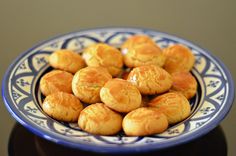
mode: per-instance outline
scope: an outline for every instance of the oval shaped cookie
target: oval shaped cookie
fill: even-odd
[[[82,56],[85,60],[86,64],[89,66],[97,67],[100,66],[106,68],[112,76],[116,76],[119,75],[122,70],[123,62],[123,57],[120,51],[117,49],[113,47],[103,43],[99,43],[90,46],[85,49]]]
[[[170,90],[172,91],[176,91],[182,93],[187,99],[191,99],[196,94],[197,90],[197,82],[193,75],[189,72],[175,72],[177,73],[173,73],[172,76],[173,80],[173,84]]]
[[[72,82],[72,89],[74,94],[82,101],[89,104],[94,103],[100,102],[100,96],[99,94],[101,89],[107,81],[112,79],[112,77],[105,68],[99,67],[87,67],[78,71],[74,76]]]
[[[83,106],[80,102],[78,98],[71,94],[63,92],[58,92],[51,94],[45,98],[45,99],[42,105],[43,110],[51,117],[60,121],[70,122],[74,122],[77,121],[80,113],[83,108]]]
[[[160,67],[164,65],[166,57],[165,56],[160,48],[156,45],[148,43],[144,43],[144,44],[135,45],[135,46],[127,48],[128,49],[123,49],[123,51],[126,50],[126,52],[124,56],[124,62],[126,66],[131,67],[136,67],[146,65],[155,65],[160,66]]]
[[[167,117],[169,124],[173,124],[181,121],[188,117],[190,114],[191,108],[189,102],[186,98],[185,96],[184,96],[180,93],[175,92],[171,92],[169,93],[168,93],[158,96],[152,100],[151,101],[148,105],[154,107],[158,108],[158,110],[164,113]]]
[[[78,121],[79,127],[83,130],[90,133],[100,135],[111,135],[115,134],[121,130],[122,126],[122,116],[109,108],[105,105],[101,103],[98,103],[90,105],[81,111]]]
[[[166,116],[155,108],[147,107],[141,107],[143,108],[139,108],[128,113],[124,118],[122,124],[123,129],[126,135],[131,136],[142,136],[155,134],[160,133],[166,130],[168,126],[168,122]]]
[[[165,92],[169,90],[172,84],[172,78],[170,74],[163,69],[157,66],[153,65],[146,65],[148,66],[143,66],[137,67],[132,70],[128,76],[127,80],[136,86],[142,94],[150,95],[157,94]]]
[[[170,73],[178,72],[182,71],[186,72],[190,71],[194,64],[195,60],[195,58],[193,54],[190,49],[182,45],[178,44],[174,45],[173,45],[163,50],[164,55],[166,56],[166,60],[164,65],[164,69]]]
[[[148,43],[149,44],[156,45],[155,43],[149,36],[141,34],[136,34],[138,35],[134,35],[128,38],[122,45],[121,47],[123,51],[124,50],[128,48],[133,47],[136,45]]]
[[[103,103],[112,109],[119,112],[123,112],[126,113],[131,111],[141,106],[141,102],[142,98],[140,93],[138,89],[133,85],[129,82],[125,80],[116,78],[109,81],[103,86],[100,92],[100,97]]]
[[[49,58],[49,64],[53,67],[57,69],[60,69],[68,72],[75,73],[80,69],[84,67],[85,67],[85,62],[80,55],[75,52],[71,50],[65,49],[61,49],[63,50],[58,50],[52,53]]]
[[[54,70],[49,72],[44,75],[43,76],[40,81],[40,90],[42,93],[42,94],[46,96],[52,93],[58,92],[62,91],[63,92],[71,93],[72,91],[72,87],[71,85],[73,76],[72,74],[65,71],[58,70]]]

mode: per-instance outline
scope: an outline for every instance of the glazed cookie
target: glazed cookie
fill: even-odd
[[[63,70],[68,72],[75,73],[80,69],[84,67],[85,67],[85,63],[81,56],[75,52],[71,50],[63,49],[62,50],[58,50],[52,53],[49,58],[49,64],[53,67],[57,69]]]
[[[183,120],[189,116],[190,114],[191,108],[189,102],[186,98],[185,96],[184,96],[180,93],[175,92],[172,92],[168,93],[158,96],[151,101],[148,105],[154,107],[158,108],[158,110],[164,113],[167,117],[169,124],[174,124]]]
[[[105,68],[101,67],[87,67],[78,71],[74,76],[72,82],[72,88],[73,92],[81,101],[89,104],[94,103],[100,102],[100,95],[99,97],[100,90],[104,85],[107,81],[112,79],[112,77]]]
[[[159,94],[165,92],[169,90],[172,85],[172,78],[170,74],[163,69],[157,66],[153,65],[146,65],[148,66],[143,66],[137,67],[132,70],[128,76],[127,80],[136,86],[142,94],[149,95]]]
[[[122,49],[123,50],[128,48],[133,47],[136,45],[145,44],[149,44],[156,45],[154,41],[148,36],[147,35],[137,34],[139,35],[134,35],[130,37],[123,43],[121,47]]]
[[[141,107],[143,108],[139,108],[128,113],[124,118],[122,124],[123,129],[126,135],[131,136],[142,136],[155,134],[160,133],[166,130],[168,126],[168,122],[166,116],[155,108],[149,107]]]
[[[171,91],[176,91],[182,93],[187,99],[191,99],[196,94],[197,90],[197,82],[195,78],[194,78],[190,72],[176,72],[178,73],[173,73],[172,76],[173,80],[173,84],[171,88]]]
[[[120,51],[117,49],[113,47],[103,43],[97,43],[99,44],[92,45],[85,49],[82,56],[85,60],[86,64],[89,66],[97,67],[100,66],[106,68],[112,76],[117,76],[121,73],[123,64],[123,57]]]
[[[124,49],[121,51],[125,54],[124,57],[124,62],[126,66],[131,67],[136,67],[146,65],[155,65],[160,66],[160,67],[164,65],[166,57],[165,56],[160,48],[156,45],[148,43],[144,43],[144,44],[135,45],[135,46]]]
[[[125,80],[116,78],[109,81],[103,86],[100,92],[100,96],[102,101],[106,105],[112,109],[116,111],[126,113],[131,111],[141,106],[141,102],[142,98],[140,93],[138,89],[133,85],[129,82]]]
[[[125,41],[121,47],[122,48],[122,52],[124,55],[124,62],[126,66],[131,67],[136,67],[144,65],[149,65],[153,64],[154,65],[163,66],[165,62],[165,55],[163,55],[162,51],[155,43],[151,38],[145,35],[135,35],[133,36],[132,36]]]
[[[163,50],[163,52],[166,57],[166,61],[164,65],[164,69],[170,73],[179,72],[181,71],[186,72],[190,71],[194,64],[195,60],[195,58],[193,54],[190,49],[182,45],[178,44],[174,45],[173,45]]]
[[[80,128],[85,131],[93,134],[102,135],[111,135],[115,134],[121,130],[122,126],[122,116],[116,112],[112,110],[105,105],[101,103],[98,103],[90,105],[81,111],[78,122]]]
[[[70,93],[72,92],[72,88],[71,84],[73,76],[72,74],[65,71],[58,70],[54,70],[49,72],[44,75],[43,76],[40,81],[40,89],[43,95],[47,96],[48,95],[55,92],[61,92],[59,91]]]
[[[69,122],[73,122],[77,121],[80,113],[83,108],[83,106],[80,102],[78,98],[71,94],[63,92],[57,92],[52,94],[51,94],[45,98],[45,99],[42,105],[43,110],[50,116],[55,119],[62,121]]]

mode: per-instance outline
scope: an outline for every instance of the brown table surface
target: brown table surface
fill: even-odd
[[[52,0],[48,1],[44,0],[39,1],[23,0],[19,1],[15,0],[8,1],[4,0],[0,0],[0,80],[2,80],[4,73],[13,60],[20,54],[37,43],[56,35],[78,30],[90,28],[113,26],[123,26],[149,28],[173,34],[191,41],[210,51],[216,56],[223,61],[230,71],[235,81],[236,79],[236,63],[235,59],[236,55],[236,1],[232,0],[201,0],[195,1],[183,0],[179,1],[175,0],[171,1],[157,0],[121,0],[117,1],[101,0],[97,1],[93,0],[75,0],[65,1]],[[18,124],[16,122],[7,111],[1,99],[0,102],[0,156],[8,155],[8,147],[11,151],[10,155],[17,155],[18,150],[23,150],[23,155],[37,155],[31,151],[21,147],[20,141],[30,147],[30,141],[35,142],[35,138],[41,139],[29,132]],[[234,104],[230,112],[217,128],[201,139],[199,147],[210,147],[202,152],[206,154],[236,155],[236,125],[236,106]],[[184,151],[185,146],[178,148],[183,150],[182,153],[190,154],[191,150]],[[221,147],[215,146],[217,141],[222,143]],[[61,146],[52,145],[58,150]],[[168,152],[163,152],[162,155],[168,155]],[[47,149],[50,154],[54,150]],[[51,142],[46,142],[45,146]],[[209,138],[209,142],[205,141]],[[171,150],[176,151],[176,149]]]

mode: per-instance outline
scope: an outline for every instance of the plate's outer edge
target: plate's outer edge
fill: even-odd
[[[157,149],[160,149],[173,146],[178,144],[184,143],[200,136],[204,135],[218,125],[220,121],[224,118],[230,109],[232,105],[234,98],[234,87],[233,80],[228,70],[222,62],[208,51],[203,49],[206,52],[213,58],[217,61],[223,69],[228,79],[229,87],[230,92],[229,93],[226,106],[223,110],[210,125],[206,126],[201,132],[195,132],[193,136],[183,137],[182,140],[178,140],[178,142],[173,142],[171,145],[165,146],[160,145],[159,147],[151,146],[147,147],[129,148],[125,148],[121,147],[119,148],[107,147],[103,147],[97,146],[89,147],[85,144],[80,144],[76,146],[73,143],[54,138],[57,136],[51,135],[46,135],[43,133],[43,129],[37,129],[31,126],[27,122],[27,121],[22,120],[11,107],[11,104],[9,104],[7,99],[10,97],[5,93],[6,89],[6,82],[8,82],[7,78],[9,77],[10,71],[14,66],[19,59],[25,55],[30,51],[36,47],[54,39],[55,39],[61,36],[58,36],[38,44],[24,53],[21,54],[15,61],[7,70],[2,82],[2,94],[4,102],[8,110],[14,118],[24,126],[31,130],[32,131],[36,134],[47,139],[51,140],[64,145],[68,145],[72,147],[80,147],[86,150],[91,150],[97,152],[119,153],[136,152],[144,152]],[[106,29],[122,29],[127,30],[125,29],[137,30],[150,31],[161,33],[157,31],[139,28],[101,28],[99,29],[90,29],[91,31],[95,30]],[[177,38],[182,41],[192,45],[193,44],[192,43],[186,40],[176,37]],[[168,35],[167,33],[163,33]],[[72,34],[74,33],[69,33]],[[63,36],[65,35],[60,35]]]

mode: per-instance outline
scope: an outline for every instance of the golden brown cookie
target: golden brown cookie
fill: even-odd
[[[85,131],[93,134],[102,135],[111,135],[115,134],[121,130],[122,126],[122,116],[116,112],[112,110],[105,105],[101,103],[98,103],[90,105],[81,111],[78,122],[80,128]]]
[[[176,91],[182,93],[187,99],[191,99],[196,94],[197,90],[197,82],[193,75],[189,72],[175,72],[177,73],[173,73],[172,76],[173,80],[173,84],[171,88],[171,91]]]
[[[72,92],[72,88],[71,84],[73,76],[72,74],[65,71],[58,70],[54,70],[49,72],[44,75],[43,76],[40,81],[40,89],[43,95],[47,96],[48,95],[55,92],[61,92],[59,91],[70,93]]]
[[[193,54],[190,49],[185,46],[178,44],[174,45],[173,45],[163,50],[164,55],[166,56],[166,60],[164,65],[164,69],[170,73],[178,72],[182,71],[186,72],[190,71],[194,64],[195,60],[195,58]]]
[[[71,94],[63,92],[58,92],[51,94],[45,98],[45,99],[42,105],[43,110],[51,117],[60,121],[70,122],[74,122],[77,121],[80,113],[83,108],[83,106],[80,102],[78,98]]]
[[[166,130],[168,126],[168,122],[166,116],[155,108],[149,107],[141,107],[143,108],[139,108],[128,113],[124,118],[122,124],[123,129],[126,135],[131,136],[142,136],[155,134],[160,133]]]
[[[125,41],[121,47],[122,48],[122,52],[124,55],[124,62],[126,66],[131,67],[136,67],[145,65],[149,65],[153,64],[154,65],[163,66],[165,62],[165,56],[162,52],[162,51],[155,43],[151,38],[145,35],[135,35],[133,36],[132,36]]]
[[[121,73],[123,64],[123,57],[120,51],[117,49],[113,47],[103,43],[99,43],[90,46],[85,49],[82,56],[85,60],[86,64],[89,66],[97,67],[100,66],[106,68],[112,76],[117,76]]]
[[[61,49],[63,50],[58,50],[52,53],[49,58],[49,64],[53,67],[57,69],[60,69],[68,72],[75,73],[80,69],[84,67],[85,67],[85,62],[80,55],[75,52],[71,50],[65,49]]]
[[[73,92],[81,101],[89,104],[94,103],[100,102],[100,95],[99,97],[100,90],[104,85],[107,81],[112,79],[112,77],[105,68],[101,67],[87,67],[78,71],[74,76],[72,82],[72,88]]]
[[[130,37],[122,44],[121,48],[124,49],[128,48],[133,47],[136,45],[143,44],[149,44],[156,45],[154,41],[148,36],[147,35],[137,34],[139,35],[134,35]]]
[[[159,94],[165,92],[169,90],[172,84],[172,78],[170,74],[163,69],[157,66],[153,65],[148,65],[146,66],[142,66],[134,68],[130,73],[127,80],[136,86],[142,94],[148,95]]]
[[[172,92],[168,93],[158,96],[151,101],[148,105],[154,107],[158,108],[158,110],[164,113],[167,117],[169,124],[174,124],[183,120],[189,116],[190,114],[191,108],[189,102],[186,98],[185,96],[184,96],[180,93],[175,92]]]
[[[135,45],[135,46],[127,48],[122,50],[122,53],[124,53],[124,62],[126,66],[131,67],[136,67],[146,65],[155,65],[160,66],[160,67],[164,65],[166,58],[161,49],[156,45],[148,43],[144,43],[144,44]]]
[[[138,89],[133,85],[129,82],[125,80],[116,78],[109,81],[103,86],[100,92],[100,95],[102,102],[110,108],[116,111],[126,113],[131,111],[141,106],[141,102],[142,98],[140,93]]]

